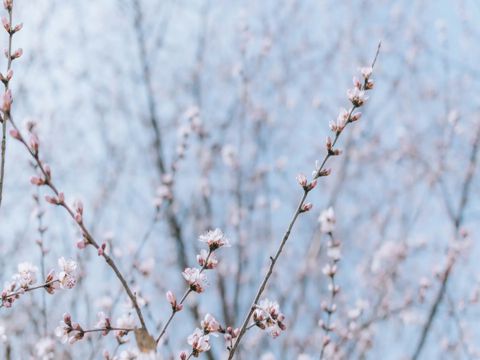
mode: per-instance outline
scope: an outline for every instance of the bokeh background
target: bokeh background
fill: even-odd
[[[312,172],[316,160],[324,157],[328,124],[348,102],[346,92],[360,67],[370,64],[380,40],[383,46],[373,76],[375,84],[360,121],[348,127],[339,144],[344,154],[331,160],[332,176],[322,179],[309,198],[315,207],[299,219],[265,296],[278,301],[287,318],[288,330],[275,340],[256,328],[248,333],[241,352],[241,359],[318,359],[323,335],[321,302],[329,298],[328,279],[323,273],[326,239],[319,230],[318,215],[331,205],[337,216],[336,236],[342,243],[342,255],[336,279],[342,290],[338,297],[333,340],[339,348],[331,358],[360,359],[411,359],[441,284],[449,259],[455,259],[444,295],[436,313],[421,358],[430,359],[470,359],[479,358],[478,296],[480,191],[476,156],[480,133],[479,2],[475,0],[421,0],[415,1],[355,0],[170,1],[140,0],[77,1],[73,0],[15,0],[14,18],[25,27],[15,38],[14,47],[23,47],[25,56],[14,63],[13,113],[18,124],[36,120],[42,158],[51,165],[55,182],[70,201],[81,198],[85,206],[85,222],[99,241],[106,241],[112,255],[145,302],[148,325],[152,330],[164,324],[171,310],[164,296],[166,289],[180,295],[185,287],[181,272],[185,266],[193,266],[199,248],[198,235],[211,228],[221,227],[233,245],[219,253],[220,269],[210,273],[206,293],[191,297],[170,328],[167,341],[158,351],[167,360],[189,346],[185,340],[208,311],[224,323],[239,326],[301,194],[294,175]],[[104,348],[117,355],[136,344],[133,337],[118,349],[114,337],[93,336],[73,345],[64,345],[52,333],[66,310],[85,327],[95,324],[97,311],[104,311],[116,318],[131,310],[117,280],[93,250],[80,251],[74,246],[81,234],[64,211],[42,201],[48,190],[30,185],[30,177],[36,173],[24,148],[9,138],[4,199],[0,214],[0,279],[7,282],[21,260],[39,264],[41,257],[38,245],[38,211],[44,211],[46,268],[54,268],[60,255],[78,260],[81,278],[77,288],[50,296],[37,291],[21,298],[12,309],[0,309],[1,352],[10,351],[13,359],[41,358],[37,344],[49,337],[56,343],[54,358],[101,359]],[[166,175],[174,173],[173,202],[164,201],[157,211]],[[225,349],[223,338],[213,339],[209,359],[224,359]],[[45,297],[47,318],[40,315]],[[31,197],[40,195],[40,207]]]

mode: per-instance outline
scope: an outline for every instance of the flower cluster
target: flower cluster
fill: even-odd
[[[205,242],[208,246],[210,251],[212,252],[220,248],[221,247],[229,247],[230,245],[228,240],[220,229],[217,228],[217,229],[209,231],[204,234],[200,235],[199,240],[201,242]]]
[[[285,316],[280,312],[279,305],[276,301],[271,301],[267,299],[263,299],[257,306],[253,314],[253,319],[256,326],[263,330],[270,328],[272,337],[275,338],[279,336],[281,332],[285,330],[286,326],[284,322]]]
[[[208,351],[211,348],[209,335],[211,334],[215,336],[219,333],[226,333],[226,329],[225,331],[220,324],[211,314],[207,313],[204,318],[201,322],[201,328],[196,328],[192,334],[188,337],[187,342],[192,348],[191,352],[191,356],[198,357],[200,353]],[[183,350],[180,354],[180,359],[188,359],[188,354]]]
[[[62,338],[62,342],[72,344],[84,338],[86,334],[96,332],[101,332],[103,336],[107,336],[110,331],[114,330],[119,344],[124,342],[121,338],[130,332],[135,330],[135,323],[133,317],[129,314],[121,316],[117,321],[117,327],[112,327],[110,318],[106,316],[103,312],[98,312],[98,321],[93,329],[84,329],[77,323],[72,321],[70,313],[64,313],[63,319],[55,330],[56,336]]]
[[[193,334],[189,335],[187,340],[188,344],[192,346],[192,354],[194,357],[198,357],[200,353],[210,350],[211,346],[209,340],[209,335],[204,333],[201,329],[197,328],[196,328]]]
[[[62,287],[70,289],[74,287],[76,283],[76,277],[75,273],[76,273],[77,266],[76,262],[72,260],[68,260],[62,257],[58,260],[58,264],[60,268],[60,271],[58,275],[58,278]]]
[[[13,276],[14,279],[17,283],[20,288],[26,289],[30,286],[36,284],[36,275],[38,271],[37,267],[28,262],[23,262],[18,265],[18,273]]]
[[[102,329],[102,335],[105,336],[110,332],[111,328],[111,322],[110,318],[106,316],[104,312],[100,312],[97,314],[98,320],[98,321],[96,325],[95,326],[96,329]]]
[[[203,293],[207,278],[203,271],[209,269],[213,269],[218,265],[218,261],[215,256],[214,251],[215,251],[222,247],[229,247],[230,245],[228,240],[220,229],[216,229],[207,232],[199,236],[199,241],[208,244],[208,251],[203,248],[197,256],[197,261],[201,268],[202,269],[194,268],[187,268],[181,273],[189,285],[190,290],[199,293]]]
[[[1,293],[1,306],[7,307],[11,307],[15,301],[23,294],[26,292],[41,288],[45,289],[48,293],[53,294],[58,287],[70,289],[74,287],[76,283],[76,277],[75,273],[77,265],[73,260],[66,260],[65,258],[61,257],[58,262],[60,270],[57,278],[53,269],[47,275],[43,284],[36,286],[37,278],[38,268],[30,263],[26,262],[20,263],[18,266],[18,272],[12,276],[12,281],[6,283],[4,288]]]
[[[200,293],[204,291],[204,287],[206,282],[206,274],[202,273],[201,269],[195,268],[186,268],[182,273],[183,276],[189,285],[190,289],[195,292]]]
[[[69,313],[65,313],[62,320],[59,325],[55,330],[55,335],[61,338],[63,343],[68,343],[72,344],[84,338],[85,332],[81,326],[77,323],[72,321],[71,315]]]

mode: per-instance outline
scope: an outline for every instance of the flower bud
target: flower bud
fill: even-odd
[[[17,140],[21,140],[21,136],[20,132],[16,129],[11,129],[10,132],[11,137]]]
[[[312,209],[313,208],[313,204],[311,203],[306,203],[304,204],[303,204],[300,210],[301,213],[306,212]]]

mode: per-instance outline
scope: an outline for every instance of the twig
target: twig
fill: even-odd
[[[284,247],[290,236],[291,231],[304,206],[308,194],[311,189],[305,188],[299,203],[276,252],[274,257],[270,257],[271,262],[267,272],[261,283],[242,325],[238,336],[232,348],[229,353],[228,360],[232,359],[245,332],[251,317],[255,309],[255,307],[264,291],[269,280],[273,272],[276,263]],[[333,155],[329,150],[318,168],[316,177],[324,171],[324,168],[328,160]],[[344,128],[336,132],[336,135],[331,145],[332,149],[335,146]],[[381,44],[379,44],[373,61],[371,67],[374,67],[380,50]],[[357,106],[354,105],[349,112],[347,123],[351,122],[352,115]]]

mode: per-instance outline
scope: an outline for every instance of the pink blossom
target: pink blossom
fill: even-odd
[[[14,275],[14,278],[17,282],[20,287],[25,289],[32,285],[36,283],[36,275],[38,272],[38,268],[30,263],[28,262],[23,262],[19,264],[18,265],[18,273]]]
[[[214,253],[210,253],[204,249],[203,248],[197,256],[197,261],[200,266],[205,268],[206,269],[214,269],[218,265],[218,261],[216,258]]]
[[[304,204],[303,204],[300,210],[300,212],[306,212],[312,209],[313,208],[313,204],[311,203],[306,203]]]
[[[197,328],[198,329],[195,329],[194,333],[189,336],[187,340],[189,345],[191,345],[193,354],[196,358],[200,353],[210,350],[209,336],[208,335],[204,335],[203,331],[201,329]]]
[[[11,106],[11,105],[13,102],[12,94],[10,89],[9,89],[4,93],[3,98],[3,111],[6,113],[10,112]]]
[[[98,315],[97,313],[98,321],[96,325],[95,324],[95,328],[100,329],[105,329],[102,333],[104,336],[108,334],[111,327],[111,323],[110,319],[106,316],[104,312],[99,312]]]
[[[125,314],[120,317],[117,320],[116,324],[118,328],[125,329],[134,329],[135,327],[135,321],[133,317],[129,314]],[[119,330],[115,332],[117,337],[121,337],[125,336],[128,332],[123,330]]]
[[[11,137],[17,140],[21,140],[22,138],[20,132],[16,129],[11,129],[10,132],[9,131]]]
[[[199,293],[203,292],[205,283],[206,282],[206,278],[205,274],[201,273],[199,269],[195,268],[186,268],[182,274],[186,280],[189,285],[191,290]]]
[[[70,289],[74,287],[76,283],[75,273],[77,266],[76,262],[72,260],[67,260],[63,257],[58,259],[58,264],[60,268],[60,272],[59,273],[58,278],[62,287],[62,288],[66,288]]]
[[[220,324],[219,323],[211,314],[207,313],[204,318],[201,322],[201,326],[205,334],[218,332],[221,328]]]
[[[17,49],[11,56],[12,60],[15,59],[16,59],[22,56],[23,54],[23,49],[21,48]]]
[[[174,312],[181,311],[183,308],[183,304],[178,304],[175,296],[171,291],[167,291],[166,296],[167,301],[169,302]]]
[[[368,99],[368,96],[366,96],[365,91],[361,90],[357,87],[353,87],[355,88],[347,90],[347,95],[349,99],[355,107],[359,107],[363,105]]]
[[[228,239],[225,236],[221,230],[217,228],[218,229],[212,230],[211,230],[199,236],[199,241],[204,242],[208,244],[210,250],[213,251],[223,246],[227,247],[230,246]]]

